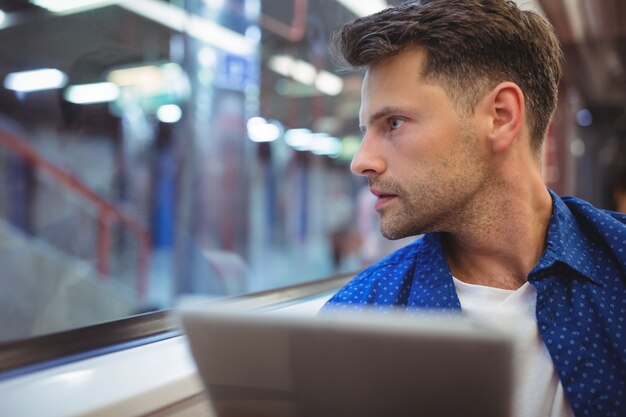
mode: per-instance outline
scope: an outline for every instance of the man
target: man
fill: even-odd
[[[367,69],[363,83],[360,121],[364,137],[350,168],[355,174],[367,176],[381,220],[381,233],[391,240],[426,233],[417,240],[362,272],[331,299],[324,309],[401,306],[408,308],[453,309],[513,333],[516,347],[514,410],[515,416],[626,416],[626,216],[597,209],[580,199],[557,197],[542,181],[540,161],[541,143],[556,106],[562,54],[551,25],[535,13],[519,10],[513,2],[501,0],[424,0],[398,6],[347,24],[336,37],[336,45],[350,65]]]

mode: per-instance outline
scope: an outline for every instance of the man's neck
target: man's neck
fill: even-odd
[[[491,190],[489,194],[490,198],[482,201],[474,209],[474,214],[458,223],[454,229],[444,235],[443,244],[447,260],[453,275],[464,282],[507,289],[517,289],[527,281],[528,274],[534,267],[544,251],[548,224],[552,209],[552,199],[542,182],[535,181],[515,186],[516,190],[510,190],[511,184],[500,190]]]

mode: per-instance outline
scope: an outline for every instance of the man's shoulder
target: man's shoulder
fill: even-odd
[[[562,196],[561,199],[577,219],[591,225],[596,225],[602,228],[605,226],[611,227],[626,228],[626,214],[596,207],[587,201],[573,196]]]
[[[626,214],[611,211],[598,208],[586,201],[576,197],[561,197],[566,208],[561,209],[563,217],[569,226],[562,231],[581,236],[576,246],[570,244],[569,252],[574,254],[579,246],[591,253],[594,252],[596,257],[599,256],[612,262],[616,262],[616,266],[622,271],[622,276],[626,278],[626,252],[624,248],[626,244]]]

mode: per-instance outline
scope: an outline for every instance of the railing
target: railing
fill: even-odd
[[[147,280],[150,252],[150,235],[148,230],[115,206],[104,199],[71,174],[43,157],[37,151],[11,132],[0,128],[0,145],[2,145],[42,172],[49,175],[80,198],[96,207],[98,214],[97,243],[97,255],[96,266],[101,278],[107,278],[110,273],[109,257],[110,258],[113,225],[117,222],[130,231],[138,241],[138,259],[136,288],[139,301],[144,301],[147,290]]]

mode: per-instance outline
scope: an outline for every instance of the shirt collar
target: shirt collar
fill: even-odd
[[[446,308],[460,311],[461,307],[454,285],[451,272],[441,243],[441,233],[427,233],[419,243],[415,245],[415,267],[413,272],[414,276],[406,306],[421,308]]]
[[[601,285],[605,285],[598,277],[594,268],[595,263],[592,259],[592,253],[598,251],[588,235],[584,233],[571,210],[557,194],[548,189],[552,199],[552,214],[549,221],[547,234],[545,251],[530,275],[559,263],[565,264],[583,276],[595,283]]]
[[[597,285],[606,286],[606,281],[602,278],[608,275],[599,273],[593,257],[604,255],[595,235],[591,233],[583,231],[575,213],[568,206],[556,193],[548,189],[552,199],[552,213],[549,221],[546,239],[546,248],[534,269],[530,272],[529,277],[557,264],[564,264]],[[429,252],[430,256],[424,256],[430,263],[428,268],[431,273],[428,283],[431,288],[435,287],[452,280],[452,276],[441,243],[442,233],[429,233],[424,236],[424,246],[423,251]],[[612,262],[610,268],[615,268]]]

